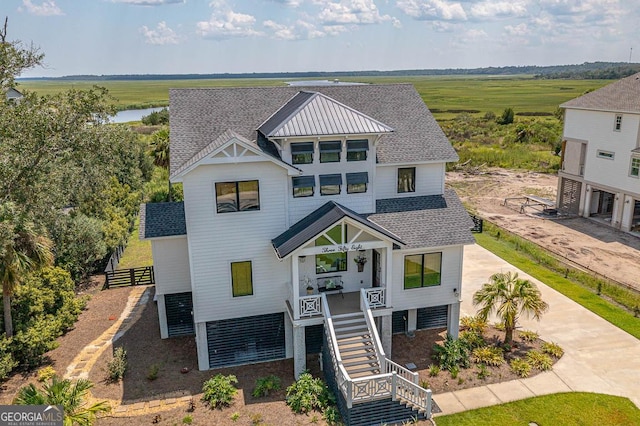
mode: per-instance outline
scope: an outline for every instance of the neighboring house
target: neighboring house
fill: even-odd
[[[557,208],[567,213],[596,218],[624,231],[640,232],[640,72],[562,104],[565,113],[561,168],[559,175]]]
[[[392,350],[392,334],[445,325],[452,336],[458,336],[463,246],[474,242],[470,230],[472,222],[453,190],[445,190],[445,165],[459,158],[412,85],[345,86],[170,90],[171,181],[184,183],[184,203],[147,204],[142,206],[140,236],[152,242],[161,337],[195,334],[200,370],[293,357],[296,377],[307,368],[307,355],[315,362],[322,347],[326,378],[341,395],[341,410],[348,423],[356,424],[365,411],[379,414],[390,421],[395,408],[388,406],[392,386],[402,386],[404,401],[426,410],[426,391],[418,386],[417,376],[388,360]],[[376,407],[355,404],[377,398]],[[402,378],[390,384],[394,372]]]
[[[16,89],[14,88],[9,88],[6,93],[6,99],[10,102],[16,102],[20,101],[21,98],[23,98],[23,94]]]

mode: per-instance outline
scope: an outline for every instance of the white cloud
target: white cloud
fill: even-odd
[[[521,37],[526,36],[530,34],[530,30],[527,24],[526,23],[522,23],[515,26],[509,25],[505,26],[504,28],[507,34],[511,36],[517,36]]]
[[[373,0],[341,0],[339,1],[316,1],[316,4],[321,5],[322,9],[318,15],[318,19],[325,25],[356,25],[373,24],[388,21],[393,21],[395,19],[388,15],[381,15],[376,5]]]
[[[270,0],[273,2],[286,5],[287,6],[294,7],[294,8],[299,6],[302,5],[303,1],[304,0]]]
[[[148,44],[158,45],[177,44],[181,41],[181,37],[178,36],[175,31],[167,26],[166,22],[162,21],[157,24],[156,29],[151,29],[146,26],[141,27],[139,31],[145,38],[145,42]]]
[[[168,4],[182,4],[186,3],[186,0],[111,0],[115,3],[122,3],[135,5],[146,6],[158,6]]]
[[[292,40],[309,39],[325,37],[327,33],[318,29],[314,24],[301,20],[296,21],[296,23],[289,26],[277,23],[271,20],[268,20],[262,23],[265,27],[271,31],[271,36],[276,39],[285,40]]]
[[[197,22],[196,27],[196,32],[203,37],[217,39],[224,39],[238,37],[263,36],[263,33],[254,29],[256,22],[256,18],[252,15],[235,12],[230,8],[225,0],[214,0],[209,4],[214,10],[209,20]]]
[[[397,5],[404,13],[413,18],[419,20],[431,20],[460,21],[467,20],[467,15],[460,2],[451,2],[444,0],[398,0]]]
[[[21,11],[25,10],[29,13],[36,15],[43,16],[47,16],[64,15],[61,9],[56,5],[54,0],[44,0],[39,4],[35,4],[30,0],[23,0],[24,9],[20,7],[18,10]]]
[[[527,9],[527,4],[523,1],[514,1],[510,2],[504,1],[482,1],[471,6],[470,13],[473,17],[481,19],[489,19],[501,17],[519,17],[526,16],[528,12]]]

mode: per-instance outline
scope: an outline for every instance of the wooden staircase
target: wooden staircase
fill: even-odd
[[[352,379],[380,374],[381,369],[371,333],[365,320],[364,313],[360,311],[352,313],[337,315],[332,316],[338,349],[346,371]]]

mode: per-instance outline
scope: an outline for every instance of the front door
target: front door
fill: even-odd
[[[381,275],[380,254],[375,248],[372,252],[372,287],[380,287],[381,283]]]

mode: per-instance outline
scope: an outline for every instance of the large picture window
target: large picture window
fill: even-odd
[[[342,149],[342,145],[340,141],[325,141],[319,143],[320,157],[320,162],[323,163],[336,162],[340,162],[340,154]]]
[[[313,158],[314,146],[313,142],[304,142],[300,143],[291,143],[292,161],[293,164],[313,164]]]
[[[319,254],[315,256],[316,262],[316,273],[319,274],[332,272],[347,271],[347,252],[338,252],[334,253]]]
[[[414,166],[410,168],[398,168],[398,193],[415,192],[415,176],[416,170]]]
[[[442,253],[437,253],[430,253],[405,256],[404,265],[404,288],[409,289],[441,285],[441,269]]]
[[[259,195],[259,185],[257,180],[250,181],[228,182],[219,182],[215,184],[217,212],[220,213],[260,210]]]
[[[252,265],[251,261],[243,261],[241,262],[232,262],[231,265],[232,287],[234,297],[253,295],[252,272]]]

